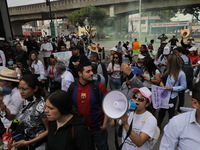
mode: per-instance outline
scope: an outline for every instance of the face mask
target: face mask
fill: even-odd
[[[13,65],[13,61],[8,61],[7,64],[9,65]]]

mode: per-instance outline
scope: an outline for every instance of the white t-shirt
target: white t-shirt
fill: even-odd
[[[148,111],[147,111],[142,114],[137,114],[133,112],[130,113],[128,119],[128,124],[130,125],[132,120],[133,120],[132,129],[135,133],[139,135],[141,131],[142,132],[145,133],[151,137],[151,139],[156,131],[157,127],[157,121],[155,117]],[[147,140],[141,147],[137,147],[131,140],[128,136],[122,148],[122,150],[149,150],[149,144]],[[126,138],[126,133],[125,129],[123,129],[122,136],[122,141],[123,143],[125,136]]]
[[[7,108],[10,110],[11,114],[16,115],[18,114],[22,104],[24,100],[21,97],[19,90],[16,88],[14,88],[11,93],[11,94],[4,96],[3,101]],[[10,121],[4,117],[5,118],[1,118],[2,123],[3,123],[5,128],[9,127],[12,122],[13,121]]]
[[[40,75],[40,79],[44,79],[45,74],[44,70],[44,66],[42,62],[39,60],[38,61],[35,65],[35,61],[32,62],[31,66],[34,70],[34,73]]]
[[[114,64],[114,67],[112,67],[112,63],[109,63],[108,68],[107,66],[107,71],[111,71],[113,69],[114,70],[111,76],[112,78],[119,79],[121,78],[121,66],[118,64]]]
[[[74,78],[72,74],[68,71],[65,71],[61,76],[61,89],[65,91],[67,91],[71,83],[74,82]]]
[[[51,53],[52,50],[53,52],[53,47],[51,43],[47,42],[48,43],[43,43],[40,48],[40,51],[44,52],[43,53],[43,57],[50,57]],[[48,51],[43,51],[43,49],[47,50]]]

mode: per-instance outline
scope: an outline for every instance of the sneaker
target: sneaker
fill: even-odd
[[[191,90],[187,89],[186,88],[185,93],[189,93],[190,91]]]
[[[192,91],[190,91],[189,94],[189,96],[192,96]]]

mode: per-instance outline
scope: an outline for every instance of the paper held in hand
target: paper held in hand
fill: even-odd
[[[174,104],[169,104],[169,100],[171,95],[171,91],[164,89],[163,87],[152,85],[152,99],[153,107],[156,109],[163,108],[167,109],[174,106],[172,105]]]

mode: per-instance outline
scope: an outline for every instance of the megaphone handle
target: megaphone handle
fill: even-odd
[[[122,143],[119,147],[116,147],[117,150],[121,150],[123,146],[123,144],[124,144],[126,140],[129,136],[131,133],[132,129],[133,119],[132,120],[128,130],[126,137],[125,137],[123,142]],[[117,142],[117,143],[119,146],[118,142],[119,141],[114,141]],[[116,133],[115,136],[117,136]]]

